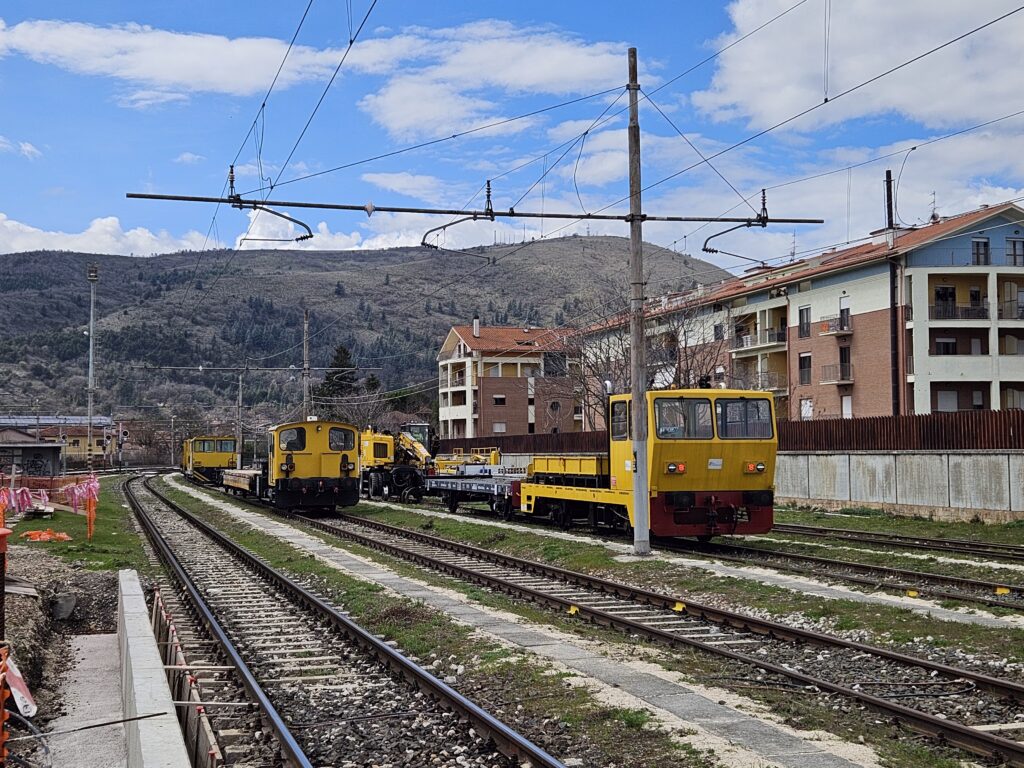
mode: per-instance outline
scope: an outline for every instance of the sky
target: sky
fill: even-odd
[[[289,240],[303,231],[279,217],[206,204],[125,199],[125,192],[221,196],[234,162],[237,191],[251,197],[362,205],[482,209],[482,186],[491,179],[494,209],[570,213],[627,211],[627,48],[638,48],[644,213],[681,216],[753,215],[765,187],[770,216],[826,219],[823,225],[777,225],[727,234],[712,241],[719,250],[774,262],[862,238],[885,224],[882,181],[886,167],[898,175],[898,217],[909,226],[991,203],[1024,196],[1024,113],[1024,93],[1018,85],[1024,66],[1024,10],[850,92],[861,83],[1018,8],[1018,2],[941,0],[733,0],[653,0],[635,5],[603,0],[515,3],[301,0],[154,3],[5,0],[0,15],[0,253],[56,249],[144,256],[187,249],[248,248],[268,245],[312,249],[375,248],[414,244],[451,217],[280,209],[307,223],[316,236],[300,243]],[[629,235],[625,222],[499,219],[464,222],[432,237],[449,248],[587,233]],[[644,239],[700,257],[704,239],[725,226],[648,222]],[[703,256],[722,266],[738,270],[749,263],[732,255]]]

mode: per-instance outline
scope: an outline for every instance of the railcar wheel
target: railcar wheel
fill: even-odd
[[[456,493],[453,491],[449,491],[446,499],[448,512],[452,514],[456,514],[458,507],[458,501]]]
[[[380,474],[375,472],[369,475],[369,498],[380,497],[383,493],[383,478]]]
[[[709,543],[712,539],[714,535],[698,535],[696,538],[698,542],[704,544]]]

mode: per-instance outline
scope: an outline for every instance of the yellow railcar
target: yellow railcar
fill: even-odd
[[[183,440],[182,445],[180,467],[183,474],[199,482],[206,482],[220,484],[223,471],[236,466],[236,441],[234,437],[226,436],[197,436]]]
[[[268,433],[269,444],[265,486],[267,495],[279,509],[303,508],[307,509],[320,508],[333,510],[335,506],[351,506],[359,501],[359,469],[358,428],[348,423],[312,419],[305,421],[285,423],[271,428]]]
[[[773,524],[774,480],[777,440],[772,396],[764,392],[716,389],[658,390],[647,393],[648,419],[647,468],[650,490],[650,531],[656,536],[694,536],[703,540],[719,534],[753,534],[769,532]],[[630,528],[634,523],[633,497],[634,467],[630,394],[611,396],[609,406],[609,446],[607,454],[535,457],[527,478],[519,487],[519,511],[550,518],[569,528],[574,522]]]

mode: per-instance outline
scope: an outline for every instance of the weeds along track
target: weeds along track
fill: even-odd
[[[659,549],[687,555],[709,556],[719,560],[750,565],[759,565],[777,570],[842,581],[854,584],[909,593],[913,596],[928,597],[1020,611],[1024,610],[1024,585],[996,582],[929,572],[883,566],[795,553],[771,548],[772,540],[765,540],[756,546],[744,546],[717,542],[705,544],[659,540],[654,545]]]
[[[223,636],[224,651],[276,739],[288,766],[351,765],[436,766],[561,766],[560,762],[488,714],[328,604],[165,498],[140,479],[131,480],[125,490],[153,545],[200,609],[207,624]]]
[[[761,538],[756,546],[744,546],[721,542],[702,544],[688,540],[656,539],[651,543],[658,549],[688,556],[710,557],[724,562],[767,567],[775,570],[844,582],[857,585],[900,592],[914,596],[927,597],[1024,612],[1024,585],[1000,582],[837,559],[833,557],[821,557],[773,549],[773,539]],[[525,523],[519,521],[508,524],[521,524],[524,529],[549,528],[548,524],[540,521]],[[602,537],[625,541],[620,534],[609,531],[600,533]],[[476,515],[482,514],[480,509],[463,507]],[[872,538],[871,543],[883,544],[886,539]],[[1024,549],[1003,545],[1003,549],[1019,549],[1024,554]],[[416,505],[402,504],[415,511]],[[777,526],[773,530],[778,531],[786,526]]]
[[[1011,562],[1024,562],[1024,546],[962,539],[948,539],[908,536],[888,533],[836,528],[790,524],[775,524],[771,532],[820,538],[826,538],[899,548],[918,549],[974,555],[978,557]]]
[[[676,647],[687,646],[737,661],[736,672],[752,682],[777,681],[823,699],[823,704],[868,708],[885,714],[905,726],[971,752],[999,759],[1013,765],[1024,765],[1024,744],[1013,737],[1024,737],[1024,685],[860,643],[694,603],[683,597],[658,593],[433,537],[356,517],[342,515],[329,520],[296,516],[290,517],[313,528],[460,579],[553,608],[561,612]]]

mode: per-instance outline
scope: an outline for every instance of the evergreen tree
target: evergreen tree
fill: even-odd
[[[357,378],[350,350],[343,344],[336,347],[334,355],[330,364],[331,368],[344,370],[327,371],[323,382],[313,388],[313,396],[323,398],[335,398],[349,396],[357,389]]]

